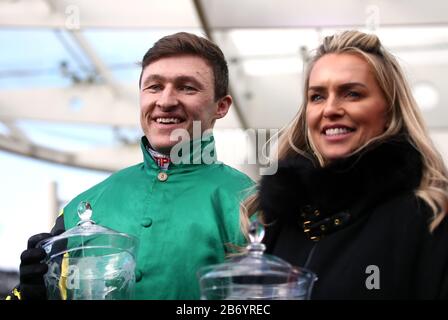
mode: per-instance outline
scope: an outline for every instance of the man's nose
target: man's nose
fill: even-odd
[[[344,105],[343,107],[342,101],[340,101],[337,97],[333,96],[329,96],[326,101],[325,104],[323,112],[323,116],[327,118],[341,117],[345,114]]]
[[[163,109],[167,109],[175,107],[179,104],[178,98],[176,93],[174,89],[170,87],[165,87],[163,91],[161,93],[156,102],[156,106],[157,106]]]

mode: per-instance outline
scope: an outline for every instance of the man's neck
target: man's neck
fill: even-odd
[[[171,162],[170,157],[158,151],[153,149],[151,146],[147,145],[146,148],[149,153],[154,160],[158,167],[164,170],[167,170]]]
[[[170,157],[171,148],[155,148],[150,145],[146,146],[154,152],[158,154],[163,156]]]

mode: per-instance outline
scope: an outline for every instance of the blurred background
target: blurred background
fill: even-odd
[[[338,0],[194,0],[0,0],[0,278],[0,298],[18,282],[17,274],[21,253],[31,235],[50,230],[59,210],[76,195],[107,177],[112,172],[141,161],[139,141],[142,134],[139,123],[138,82],[140,71],[139,62],[149,47],[162,36],[181,31],[207,36],[221,47],[228,60],[230,72],[230,89],[235,102],[227,117],[217,122],[215,135],[219,159],[257,179],[260,173],[259,148],[265,140],[261,133],[267,130],[270,134],[287,125],[297,112],[301,100],[302,70],[310,50],[314,49],[323,37],[345,29],[355,29],[377,34],[385,45],[398,57],[407,74],[434,141],[446,160],[448,156],[448,97],[442,94],[448,90],[448,14],[448,2],[440,0]]]

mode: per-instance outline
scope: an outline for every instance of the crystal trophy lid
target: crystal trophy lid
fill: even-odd
[[[204,267],[199,270],[198,274],[201,290],[201,298],[217,300],[228,299],[307,299],[316,278],[315,274],[308,270],[296,267],[278,257],[264,253],[266,248],[262,241],[265,233],[263,225],[254,219],[249,228],[249,244],[246,248],[246,253],[242,255],[232,258],[221,264]]]
[[[90,247],[98,246],[104,248],[108,247],[126,251],[133,252],[138,245],[138,239],[128,234],[118,232],[112,229],[98,225],[92,219],[92,209],[90,203],[82,201],[78,206],[77,211],[80,220],[76,226],[68,230],[57,236],[42,241],[37,245],[44,249],[47,254],[51,254],[51,257],[65,253],[66,249],[73,250],[73,245],[78,243],[80,247],[85,244]],[[64,248],[60,251],[54,249],[61,243],[72,243],[72,247],[65,249],[66,245],[59,247]]]

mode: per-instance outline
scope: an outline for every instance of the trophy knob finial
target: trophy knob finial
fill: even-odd
[[[82,201],[78,206],[77,210],[79,218],[81,219],[81,223],[89,221],[91,221],[92,213],[92,209],[90,203],[85,201]]]

